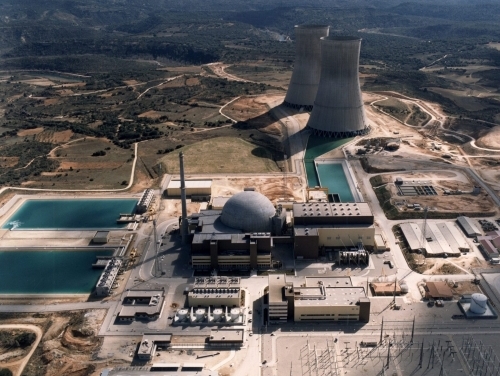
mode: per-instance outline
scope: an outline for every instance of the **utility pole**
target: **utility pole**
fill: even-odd
[[[397,268],[396,270],[395,279],[394,283],[393,300],[393,305],[397,304],[396,303],[396,295],[397,279]]]
[[[283,197],[286,202],[287,198],[287,171],[288,167],[287,162],[287,156],[288,155],[284,154],[284,186]]]
[[[161,274],[161,267],[159,261],[159,247],[157,239],[157,232],[156,223],[156,219],[154,219],[153,222],[154,237],[155,255],[155,273],[157,276],[158,278],[158,273],[156,272],[160,271],[160,276]]]
[[[386,368],[389,368],[390,362],[390,355],[391,341],[389,341],[387,349],[387,361]]]
[[[383,338],[383,331],[384,321],[382,317],[381,330],[380,335],[380,339],[379,343],[380,342],[379,344],[382,344]]]
[[[423,357],[424,345],[424,340],[422,340],[421,347],[420,355],[419,364],[418,363],[419,368],[422,368]]]
[[[428,206],[425,206],[424,209],[424,219],[422,232],[421,247],[424,251],[425,249],[426,236],[427,218]]]
[[[410,342],[410,344],[413,345],[414,334],[415,324],[415,315],[414,317],[412,327],[411,337]]]

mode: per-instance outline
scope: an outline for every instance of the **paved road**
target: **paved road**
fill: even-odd
[[[10,305],[0,304],[0,312],[26,313],[35,312],[47,312],[70,311],[76,310],[97,309],[106,309],[114,306],[117,302],[105,301],[100,301],[96,302],[88,302],[70,303],[66,303],[50,305]]]

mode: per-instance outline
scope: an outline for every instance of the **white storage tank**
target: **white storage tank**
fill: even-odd
[[[240,309],[238,308],[232,308],[230,312],[230,315],[231,321],[235,321],[239,318],[240,314]]]
[[[195,312],[195,316],[197,321],[203,321],[205,316],[205,309],[201,308],[198,308]]]
[[[474,293],[471,297],[471,304],[469,310],[474,313],[479,314],[483,314],[486,312],[487,308],[487,304],[488,298],[483,294],[478,293]]]
[[[179,320],[185,320],[187,317],[189,313],[190,312],[186,309],[181,309],[177,312],[177,316]]]
[[[222,319],[223,311],[222,309],[218,308],[213,310],[213,317],[215,321],[220,321]]]
[[[406,282],[401,282],[400,286],[401,290],[402,295],[403,294],[407,294],[409,290],[408,286]]]

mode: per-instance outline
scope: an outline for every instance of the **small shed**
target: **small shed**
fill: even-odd
[[[446,282],[441,281],[437,282],[426,282],[426,298],[438,299],[445,300],[451,300],[453,297],[453,292]]]
[[[92,241],[93,243],[98,244],[104,244],[108,243],[109,239],[109,231],[97,231]]]
[[[401,288],[399,282],[371,282],[370,285],[372,289],[375,296],[390,296],[397,295],[397,296],[401,295]]]

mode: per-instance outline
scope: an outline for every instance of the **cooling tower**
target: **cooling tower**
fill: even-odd
[[[359,81],[359,58],[361,39],[356,37],[347,37],[330,36],[321,38],[321,77],[310,118],[307,125],[315,134],[327,137],[341,138],[350,137],[367,133],[369,129],[366,122]]]
[[[323,25],[295,25],[296,49],[294,68],[284,103],[287,106],[294,108],[304,108],[309,111],[312,109],[314,101],[317,91],[321,73],[321,43],[320,38],[328,36],[329,30],[329,26]]]

